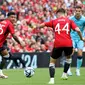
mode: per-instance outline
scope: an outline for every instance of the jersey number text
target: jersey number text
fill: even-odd
[[[62,29],[60,29],[61,27],[60,28],[60,23],[58,23],[55,28],[55,32],[58,32],[59,35],[61,31],[66,31],[67,35],[69,32],[69,23],[66,23]]]

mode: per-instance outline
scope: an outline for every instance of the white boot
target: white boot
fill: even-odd
[[[70,67],[67,72],[68,75],[71,76],[72,76],[72,73]]]
[[[1,69],[0,70],[0,78],[7,79],[9,77],[5,75],[4,75]]]
[[[80,76],[80,69],[76,69],[76,75],[79,76]]]
[[[5,74],[0,74],[0,78],[7,79],[9,77],[5,75],[3,75]]]
[[[65,80],[69,79],[68,78],[66,73],[63,73],[61,79]]]
[[[54,78],[50,78],[50,82],[49,80],[48,84],[54,84]]]

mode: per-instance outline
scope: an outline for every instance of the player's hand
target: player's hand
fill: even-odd
[[[20,43],[23,48],[26,46],[25,42],[21,41],[21,43]]]
[[[83,38],[84,43],[85,42],[85,38]]]
[[[39,24],[35,24],[33,28],[36,28],[34,29],[39,28]]]

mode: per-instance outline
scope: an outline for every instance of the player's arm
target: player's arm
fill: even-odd
[[[43,24],[37,24],[36,28],[43,28],[45,25],[45,23],[41,23]]]
[[[16,34],[12,34],[12,36],[17,43],[19,43],[23,48],[25,46],[25,42],[24,44],[23,40],[16,36]]]
[[[81,40],[83,40],[85,43],[85,40],[82,36],[82,34],[79,28],[78,26],[77,28],[77,26],[72,19],[71,21],[70,19],[71,23],[72,29],[76,31],[78,34]]]
[[[16,26],[17,28],[16,23],[11,24],[9,21],[9,27],[8,28],[12,36],[17,43],[19,43],[23,48],[25,45],[25,43],[15,34],[14,29]]]
[[[53,21],[51,20],[52,21],[41,23],[43,24],[37,24],[36,28],[43,28],[45,26],[49,27],[53,27]]]
[[[78,26],[77,28],[76,26],[75,30],[78,34],[81,40],[83,40],[82,34]]]
[[[15,34],[12,34],[12,36],[16,42],[20,44],[20,40],[18,38]]]

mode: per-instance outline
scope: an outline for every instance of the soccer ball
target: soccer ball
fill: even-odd
[[[35,72],[34,73],[34,68],[30,67],[26,67],[24,70],[24,75],[29,78],[33,76]]]

